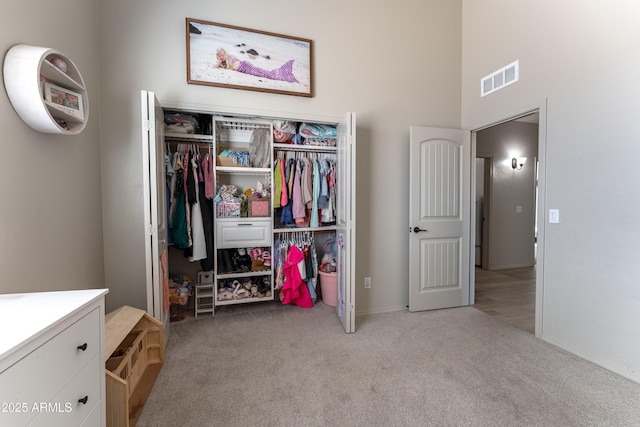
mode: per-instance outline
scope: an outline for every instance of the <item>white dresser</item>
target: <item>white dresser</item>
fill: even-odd
[[[107,289],[87,290],[0,295],[0,426],[50,426],[105,426],[104,323],[105,310],[104,299]]]

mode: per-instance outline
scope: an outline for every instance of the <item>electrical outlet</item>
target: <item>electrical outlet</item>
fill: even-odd
[[[371,287],[371,278],[369,277],[365,277],[364,280],[364,288],[366,289],[370,289]]]

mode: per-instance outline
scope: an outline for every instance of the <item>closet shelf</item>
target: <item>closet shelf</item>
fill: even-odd
[[[308,227],[302,228],[304,227],[296,227],[278,228],[274,228],[274,233],[288,233],[303,232],[307,231],[311,232],[328,231],[333,231],[337,230],[337,226],[333,225],[333,226]]]
[[[216,166],[216,171],[220,173],[230,173],[241,174],[245,175],[249,174],[262,175],[271,173],[271,168],[261,168],[245,167],[223,166]]]
[[[194,134],[190,134],[170,132],[164,132],[165,141],[169,142],[176,141],[174,142],[193,143],[199,143],[203,142],[212,143],[213,141],[213,135]]]
[[[217,300],[216,305],[220,306],[225,305],[229,305],[258,302],[263,301],[273,301],[273,297],[271,296],[267,296],[269,297],[249,297],[240,299],[222,300]]]
[[[217,275],[218,279],[231,279],[236,278],[253,277],[266,276],[271,274],[271,270],[264,270],[260,271],[255,271],[239,273],[218,273]]]
[[[274,143],[273,146],[276,151],[295,151],[314,152],[337,153],[337,147],[323,146],[304,145],[300,144],[294,144]]]

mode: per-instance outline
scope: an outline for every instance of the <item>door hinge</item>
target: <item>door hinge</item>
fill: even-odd
[[[145,120],[145,127],[148,132],[151,130],[150,120],[146,119],[148,120]]]
[[[148,236],[153,236],[153,229],[152,225],[146,225],[145,235]]]

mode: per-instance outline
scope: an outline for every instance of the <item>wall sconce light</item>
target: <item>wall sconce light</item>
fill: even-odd
[[[517,170],[521,170],[523,166],[526,161],[526,158],[522,157],[523,158],[519,158],[513,157],[512,160],[511,164],[513,169]]]

